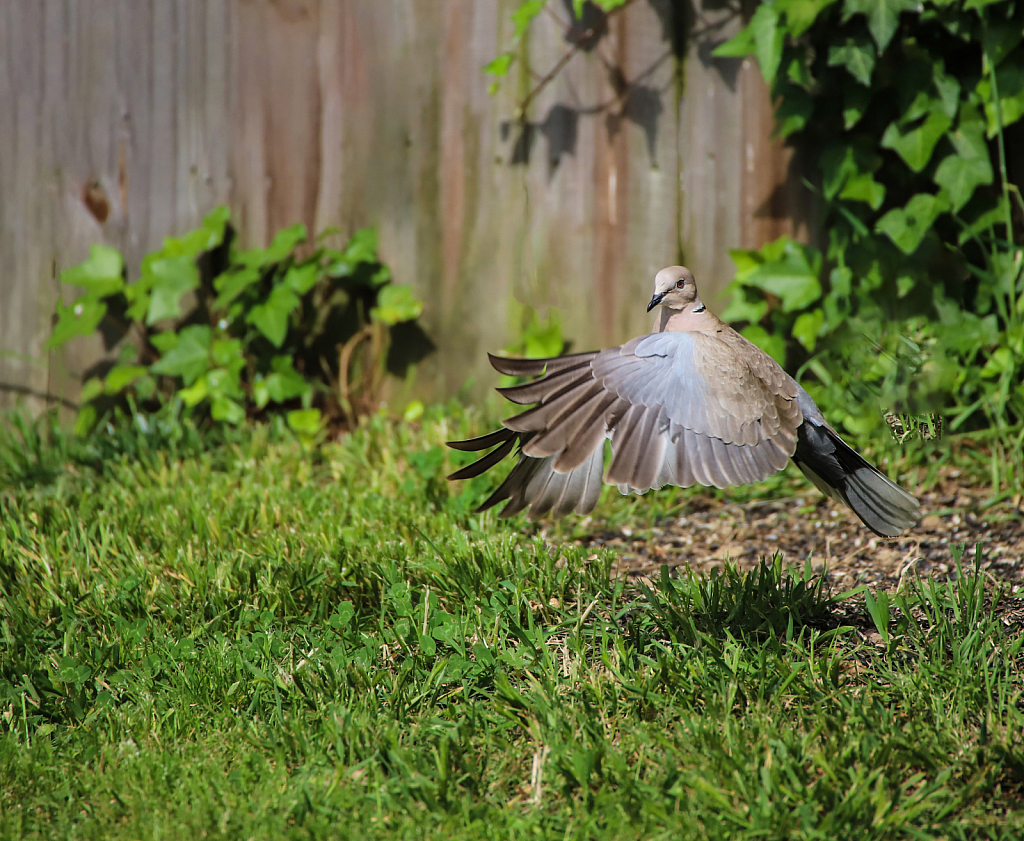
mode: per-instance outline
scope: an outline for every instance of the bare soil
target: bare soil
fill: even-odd
[[[956,574],[953,545],[966,544],[962,563],[973,565],[976,543],[981,545],[982,567],[993,580],[1008,583],[1013,594],[1024,590],[1024,512],[1021,498],[986,507],[990,488],[963,486],[953,469],[922,500],[922,519],[918,526],[896,540],[876,537],[847,509],[810,490],[805,498],[753,502],[742,505],[697,499],[682,517],[666,520],[640,534],[627,529],[594,533],[582,541],[585,546],[614,548],[618,556],[616,573],[632,577],[657,576],[662,565],[707,572],[729,560],[743,569],[756,567],[760,559],[781,552],[788,563],[802,566],[809,557],[814,570],[824,571],[833,593],[863,585],[897,589],[906,576],[945,578]]]

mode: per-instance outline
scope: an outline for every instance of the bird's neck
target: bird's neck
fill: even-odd
[[[662,306],[655,332],[716,332],[723,326],[723,322],[709,310],[697,303],[688,306],[682,310],[675,310]]]

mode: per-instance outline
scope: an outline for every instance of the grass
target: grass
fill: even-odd
[[[489,480],[449,487],[444,439],[479,431],[472,417],[431,412],[418,431],[377,417],[338,443],[307,449],[277,426],[207,436],[167,418],[109,431],[85,443],[23,424],[0,434],[0,832],[3,838],[691,838],[730,839],[1020,838],[1024,833],[1021,636],[995,617],[980,576],[967,562],[954,582],[911,582],[901,595],[871,597],[867,607],[883,641],[871,646],[837,621],[836,602],[809,570],[787,570],[777,558],[744,576],[730,568],[709,578],[664,576],[648,589],[610,579],[611,555],[589,557],[569,541],[545,542],[516,522],[472,513]],[[611,492],[598,511],[608,521],[639,515],[641,508]],[[655,494],[643,511],[649,519],[679,505],[680,495]]]

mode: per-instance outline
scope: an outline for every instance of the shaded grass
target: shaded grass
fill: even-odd
[[[160,838],[401,837],[1018,838],[1024,830],[1020,636],[994,617],[979,576],[966,571],[953,582],[914,582],[903,595],[872,607],[885,644],[868,647],[835,620],[834,601],[808,569],[788,572],[777,559],[744,576],[731,569],[707,578],[663,576],[649,591],[610,578],[611,557],[521,534],[521,524],[472,513],[490,480],[452,489],[441,477],[452,466],[442,441],[474,432],[476,423],[453,408],[430,414],[419,431],[376,417],[342,441],[308,450],[278,427],[243,430],[212,439],[175,420],[116,428],[86,443],[21,428],[0,442],[0,833],[3,837]],[[611,493],[599,515],[618,518],[634,504]]]

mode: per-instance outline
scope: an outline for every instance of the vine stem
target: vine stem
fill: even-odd
[[[1011,202],[1005,151],[1004,131],[995,63],[992,60],[987,49],[983,48],[983,60],[988,66],[992,92],[994,113],[997,131],[997,145],[1001,183],[1004,200],[1006,239],[1012,251],[1014,243],[1012,223]],[[1017,327],[1016,284],[1012,280],[1005,292],[1007,296],[1007,314],[1008,326],[1013,328]],[[1009,272],[1009,267],[1004,268],[1000,266],[998,270]]]
[[[594,28],[590,28],[581,33],[579,38],[561,57],[554,67],[546,74],[540,80],[521,102],[516,106],[515,118],[520,121],[525,119],[527,108],[545,87],[552,81],[571,59],[595,33]],[[605,20],[608,20],[633,4],[637,0],[626,0],[623,4],[605,13]]]

